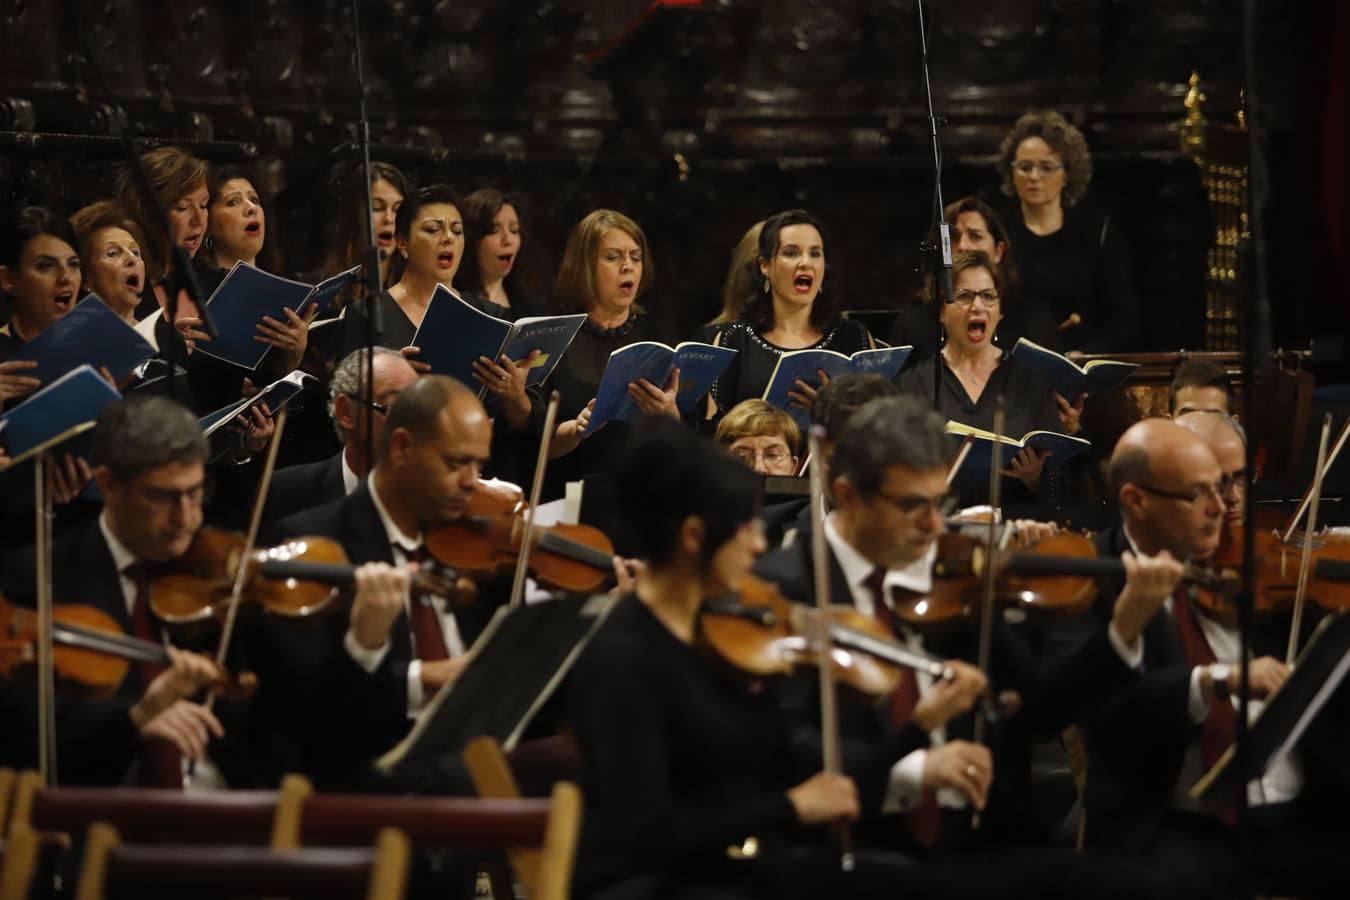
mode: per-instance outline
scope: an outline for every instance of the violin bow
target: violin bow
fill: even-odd
[[[48,466],[56,464],[45,453],[34,464],[36,598],[37,604],[37,650],[39,730],[39,761],[41,781],[47,787],[55,787],[57,783],[57,763],[55,697],[52,529],[54,514],[52,496],[47,484]]]
[[[1350,436],[1350,418],[1348,418],[1341,428],[1324,461],[1319,463],[1315,469],[1314,482],[1319,482],[1336,460]],[[1286,543],[1292,542],[1302,517],[1310,508],[1314,489],[1311,483],[1308,489],[1281,535],[1281,542]],[[1306,535],[1311,535],[1314,529],[1310,526],[1304,530]]]
[[[1285,665],[1292,666],[1296,660],[1302,619],[1305,605],[1307,584],[1310,569],[1313,538],[1317,524],[1320,499],[1328,452],[1328,442],[1332,418],[1329,412],[1324,418],[1319,441],[1319,447],[1307,516],[1307,522],[1301,548],[1300,561]],[[1346,435],[1343,428],[1342,438]]]
[[[843,770],[837,707],[837,693],[832,665],[833,645],[829,615],[830,599],[829,572],[824,524],[824,482],[821,448],[824,435],[824,426],[812,425],[808,435],[811,463],[809,472],[812,522],[812,550],[814,586],[816,601],[816,643],[821,715],[823,772],[839,775]],[[845,872],[853,872],[855,865],[850,833],[846,821],[836,823],[840,849],[840,869]]]
[[[218,665],[223,669],[230,646],[250,562],[252,558],[278,452],[287,417],[287,410],[284,406],[275,417],[275,429],[271,439],[251,513],[248,531],[236,562],[233,582],[215,658]],[[184,779],[185,787],[195,773],[195,760],[190,760]],[[204,705],[208,711],[214,708],[215,694],[213,694],[208,696]]]
[[[511,590],[509,606],[514,609],[522,605],[528,569],[528,563],[535,525],[535,516],[540,501],[547,463],[560,403],[560,393],[554,389],[549,398],[530,496],[529,505],[525,512],[521,538],[521,544]]]
[[[982,597],[978,647],[977,666],[981,672],[988,673],[991,660],[992,646],[992,625],[995,612],[995,570],[994,559],[999,547],[999,531],[1001,516],[1002,450],[1004,433],[1006,425],[1006,405],[1004,396],[1000,393],[996,398],[994,417],[994,440],[992,444],[989,501],[992,511],[989,523],[989,534],[982,574]],[[973,742],[982,745],[986,740],[986,720],[984,714],[976,714],[973,726]],[[972,828],[978,830],[981,822],[981,814],[977,809],[972,818]]]

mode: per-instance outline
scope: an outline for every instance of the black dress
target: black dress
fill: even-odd
[[[1065,346],[1090,353],[1144,350],[1136,326],[1136,312],[1129,255],[1121,234],[1107,216],[1079,205],[1064,210],[1064,226],[1052,235],[1038,236],[1026,228],[1019,206],[1003,217],[1021,273],[1021,295],[1047,305],[1058,323],[1077,313],[1083,322],[1062,333]]]
[[[382,333],[378,336],[377,345],[397,350],[412,345],[418,326],[411,321],[386,289],[377,299],[382,311]],[[343,321],[337,326],[339,331],[333,343],[333,360],[338,363],[349,354],[367,346],[368,317],[365,302],[358,302],[346,307]]]
[[[795,765],[787,722],[772,694],[761,685],[733,678],[674,636],[641,601],[631,595],[620,600],[569,675],[569,716],[584,759],[583,789],[587,805],[575,879],[576,896],[635,897],[781,897],[880,896],[876,880],[894,889],[890,873],[858,872],[851,881],[840,881],[837,855],[831,864],[824,831],[800,829],[787,790],[813,773]],[[728,860],[725,849],[752,836],[760,840],[760,858],[752,862]],[[813,842],[815,851],[795,852],[798,837]]]
[[[1051,385],[1043,377],[1010,358],[1005,350],[1001,364],[995,369],[978,400],[972,400],[964,386],[942,356],[942,387],[936,410],[946,419],[989,431],[993,431],[996,400],[1001,393],[1005,399],[1005,435],[1019,439],[1033,430],[1063,431]],[[1055,502],[1063,498],[1055,493],[1063,488],[1062,468],[1052,458],[1048,460],[1035,498],[1017,480],[1004,479],[1005,501],[1010,503]],[[908,367],[895,381],[903,392],[915,396],[931,406],[934,396],[933,358],[929,356]],[[964,503],[987,503],[988,484],[963,487],[959,492]]]
[[[722,326],[718,344],[738,351],[738,356],[714,383],[711,392],[719,417],[742,400],[762,397],[769,383],[780,356],[793,350],[775,345],[765,339],[759,330],[743,320]],[[826,329],[821,339],[806,349],[832,350],[847,355],[870,348],[871,339],[866,327],[856,320],[843,319]]]
[[[531,433],[537,437],[543,434],[544,398],[555,388],[560,394],[558,424],[574,419],[596,394],[611,353],[623,347],[643,341],[670,343],[669,329],[646,314],[632,314],[623,325],[609,329],[601,329],[588,319],[583,325],[542,391],[532,395],[533,411]],[[543,501],[563,496],[566,482],[580,480],[588,474],[602,474],[608,470],[630,430],[629,423],[616,421],[606,424],[599,431],[585,437],[573,451],[549,462],[543,493]]]

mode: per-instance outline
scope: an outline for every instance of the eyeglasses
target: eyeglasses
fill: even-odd
[[[980,291],[974,291],[967,289],[958,289],[953,292],[953,299],[956,304],[963,306],[971,306],[976,298],[982,300],[986,306],[992,307],[999,303],[1000,295],[997,290],[987,289]]]
[[[1144,491],[1160,496],[1186,503],[1193,506],[1203,500],[1211,498],[1223,504],[1223,494],[1231,487],[1231,483],[1225,485],[1225,479],[1216,484],[1200,486],[1188,492],[1178,492],[1161,489],[1145,484],[1134,482],[1135,486]]]
[[[192,506],[199,506],[211,497],[213,485],[205,482],[183,490],[151,486],[139,487],[139,493],[146,504],[162,511],[171,510],[181,505],[185,499]]]
[[[878,490],[872,495],[887,502],[911,519],[917,519],[930,509],[936,512],[939,517],[945,518],[955,512],[959,504],[959,498],[950,494],[944,494],[937,497],[927,497],[919,495],[892,496]]]
[[[766,465],[777,465],[789,463],[793,457],[786,448],[774,446],[763,450],[748,448],[732,449],[732,454],[736,459],[747,466],[752,467],[757,459],[761,459]]]
[[[1066,168],[1065,163],[1046,160],[1038,161],[1023,160],[1012,163],[1013,170],[1023,176],[1029,176],[1035,171],[1039,171],[1041,175],[1048,177]]]
[[[369,408],[382,415],[387,415],[389,411],[389,406],[371,401],[357,394],[351,393],[347,393],[348,397],[358,403]]]
[[[1226,496],[1236,488],[1240,489],[1245,487],[1247,472],[1245,468],[1225,475],[1221,478],[1218,486],[1221,494]]]

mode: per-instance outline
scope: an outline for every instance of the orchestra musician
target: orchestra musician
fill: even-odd
[[[1052,882],[1069,891],[1122,890],[1115,878],[1133,878],[1102,861],[1047,851],[1012,853],[1005,845],[1025,842],[1032,831],[1026,816],[1028,734],[1053,735],[1108,687],[1135,680],[1141,652],[1140,632],[1182,574],[1180,564],[1166,556],[1124,555],[1127,584],[1104,622],[1072,649],[1051,659],[1037,659],[999,617],[994,620],[990,681],[997,690],[1017,690],[1021,707],[1008,722],[999,722],[999,755],[970,740],[971,722],[964,718],[928,731],[924,745],[897,759],[872,792],[859,798],[866,814],[856,836],[957,871],[982,863],[997,872],[1009,895],[1032,896]],[[878,618],[904,645],[940,658],[975,661],[978,629],[974,622],[945,623],[946,629],[930,630],[901,621],[893,612],[898,592],[929,593],[945,505],[948,448],[941,417],[911,397],[874,400],[852,415],[836,442],[830,460],[832,509],[824,523],[832,601],[853,605],[866,616]],[[911,720],[909,710],[936,687],[931,676],[916,672],[914,689],[879,707],[840,717],[845,753],[874,748]],[[762,557],[755,570],[794,601],[815,603],[814,570],[807,542],[800,541]],[[809,746],[817,715],[808,690],[781,694],[798,730],[797,744]],[[971,830],[971,809],[983,810],[985,822],[977,833]]]
[[[859,816],[858,786],[923,739],[916,725],[904,730],[845,775],[823,774],[816,765],[795,765],[786,721],[761,683],[724,671],[697,650],[701,603],[735,588],[765,545],[755,516],[757,491],[752,474],[707,441],[674,424],[651,418],[639,427],[615,473],[630,487],[620,495],[623,516],[649,564],[634,591],[622,596],[569,675],[570,720],[584,761],[583,791],[587,807],[573,891],[581,898],[893,896],[895,871],[860,863],[860,870],[845,876],[827,856],[822,824]],[[918,715],[925,721],[941,722],[972,703],[981,678],[931,694]],[[755,836],[761,852],[755,859],[729,860],[726,848]]]
[[[264,521],[274,521],[323,505],[352,493],[369,474],[370,464],[366,454],[381,444],[385,417],[398,392],[419,377],[401,353],[388,347],[376,347],[373,360],[373,399],[367,399],[366,382],[369,353],[364,349],[354,351],[341,361],[334,371],[328,390],[328,412],[340,445],[339,451],[326,459],[279,469],[271,480]]]
[[[107,406],[98,419],[93,452],[94,473],[105,503],[101,514],[88,525],[60,536],[53,546],[53,602],[90,604],[115,619],[125,633],[160,644],[165,639],[149,610],[149,584],[154,571],[186,554],[201,526],[207,444],[196,421],[187,410],[161,397],[139,397]],[[214,760],[224,733],[219,717],[190,698],[220,671],[212,660],[171,648],[172,665],[162,671],[151,664],[134,664],[110,698],[57,690],[58,775],[63,783],[116,785],[124,782],[139,756],[142,763],[161,756],[165,745],[184,759],[203,760],[209,751]],[[30,706],[37,694],[32,679],[16,679],[3,685],[4,706],[17,705],[16,727],[3,729],[4,757],[31,766],[36,760],[36,711]],[[32,607],[37,601],[32,548],[12,557],[3,568],[3,595],[12,602]],[[142,754],[142,744],[159,744],[160,750]]]
[[[1306,746],[1276,761],[1264,775],[1246,785],[1255,841],[1238,852],[1231,805],[1212,806],[1191,799],[1187,793],[1233,740],[1236,696],[1241,667],[1247,667],[1251,686],[1250,718],[1259,715],[1265,701],[1289,676],[1279,653],[1288,637],[1286,620],[1276,619],[1255,628],[1250,659],[1238,658],[1239,638],[1234,622],[1208,613],[1190,588],[1180,587],[1143,630],[1143,665],[1139,677],[1099,696],[1083,719],[1088,761],[1084,824],[1086,845],[1144,858],[1168,878],[1176,897],[1247,897],[1260,890],[1302,896],[1323,896],[1329,884],[1326,864],[1338,858],[1329,848],[1344,838],[1334,810],[1345,794],[1328,786],[1324,771],[1313,764]],[[1122,522],[1095,538],[1100,553],[1169,554],[1177,559],[1203,560],[1216,552],[1225,526],[1225,473],[1209,444],[1197,433],[1162,418],[1135,423],[1120,439],[1111,457],[1109,475],[1120,504]],[[1107,581],[1093,610],[1099,618],[1114,601],[1119,584]]]
[[[1226,371],[1220,364],[1205,359],[1191,358],[1183,361],[1178,367],[1169,388],[1169,414],[1175,417],[1191,412],[1210,412],[1227,414],[1237,418],[1237,408],[1233,390]]]
[[[481,585],[473,602],[451,606],[451,597],[409,595],[407,566],[425,558],[423,538],[430,531],[462,515],[490,455],[492,425],[472,390],[446,376],[427,375],[404,386],[387,409],[372,471],[356,489],[340,499],[281,520],[270,530],[276,539],[314,535],[337,539],[354,564],[379,564],[360,571],[354,596],[347,596],[319,628],[295,641],[303,643],[288,662],[295,703],[306,705],[302,751],[305,768],[320,784],[353,786],[369,780],[368,764],[405,736],[413,718],[466,661],[465,652],[507,596],[509,584],[499,579]]]

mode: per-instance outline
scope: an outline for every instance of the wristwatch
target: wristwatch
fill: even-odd
[[[1230,665],[1223,663],[1215,663],[1208,666],[1208,671],[1212,686],[1212,694],[1215,699],[1224,700],[1230,698],[1230,689],[1229,680],[1232,669]]]

